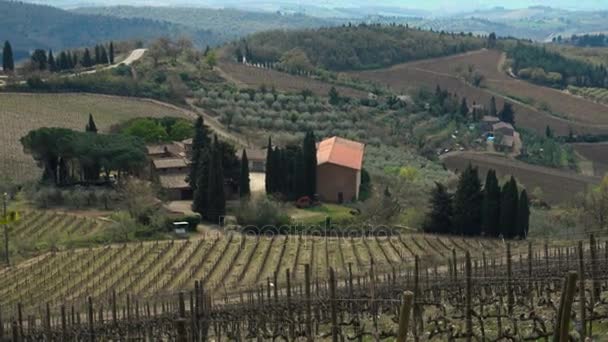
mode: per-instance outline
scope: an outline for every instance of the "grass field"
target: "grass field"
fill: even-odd
[[[553,204],[567,201],[572,199],[575,194],[583,192],[590,186],[599,184],[602,178],[598,177],[583,176],[578,174],[540,166],[532,165],[506,158],[499,155],[491,155],[468,152],[444,155],[442,160],[447,167],[452,170],[464,170],[471,163],[473,166],[477,166],[482,179],[484,179],[486,174],[489,169],[495,169],[499,178],[503,177],[507,177],[512,175],[531,192],[537,187],[541,189],[546,201]]]
[[[428,264],[446,260],[451,257],[453,249],[461,257],[466,249],[478,257],[484,252],[490,257],[504,250],[503,241],[417,234],[389,237],[377,237],[329,238],[305,236],[246,236],[238,234],[211,234],[188,240],[133,243],[44,254],[13,267],[0,270],[0,307],[9,308],[21,301],[25,307],[35,306],[42,302],[56,303],[65,300],[80,300],[89,294],[95,298],[106,298],[114,290],[120,295],[130,294],[142,298],[159,295],[193,287],[194,280],[201,280],[206,290],[219,296],[225,293],[247,289],[259,284],[266,284],[268,278],[273,281],[274,274],[283,275],[290,268],[293,284],[300,284],[304,277],[304,265],[311,264],[313,279],[326,279],[328,267],[333,267],[341,278],[346,278],[350,264],[354,276],[365,276],[373,263],[376,274],[389,273],[411,267],[416,254]],[[514,243],[514,250],[523,254],[526,250],[526,243]],[[30,215],[27,220],[38,220],[34,215]]]
[[[496,97],[499,108],[507,97],[513,103],[516,114],[516,123],[524,127],[543,132],[548,124],[557,134],[567,135],[571,127],[576,133],[608,133],[608,107],[566,94],[557,90],[543,87],[510,78],[499,69],[502,58],[500,51],[481,50],[476,52],[397,65],[390,68],[353,73],[356,77],[388,86],[396,91],[401,91],[425,86],[433,90],[437,85],[461,96],[466,96],[469,103],[475,102],[488,105],[492,96]],[[478,88],[465,83],[459,75],[457,69],[466,69],[470,64],[485,76],[485,88]]]
[[[572,145],[576,153],[577,153],[587,160],[591,161],[593,167],[593,171],[595,176],[602,177],[608,174],[608,143],[577,143]]]
[[[25,155],[19,140],[31,130],[42,127],[64,127],[83,130],[87,122],[89,113],[94,116],[97,126],[102,131],[106,130],[114,123],[136,117],[185,116],[181,110],[149,101],[135,99],[100,95],[84,94],[26,94],[0,93],[0,126],[3,132],[0,136],[0,180],[6,179],[12,182],[32,181],[39,176],[40,172],[31,156]]]

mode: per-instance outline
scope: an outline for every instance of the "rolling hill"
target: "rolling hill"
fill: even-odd
[[[37,48],[58,50],[86,46],[91,46],[101,42],[113,40],[147,40],[163,36],[176,37],[185,36],[189,37],[200,46],[217,44],[221,42],[220,36],[210,31],[198,30],[172,23],[138,18],[134,19],[126,19],[106,16],[78,14],[47,6],[0,0],[0,41],[9,40],[12,44],[16,59],[21,59],[29,55],[32,50]]]

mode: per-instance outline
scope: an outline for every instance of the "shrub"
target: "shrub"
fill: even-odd
[[[266,230],[289,225],[291,222],[291,218],[286,214],[284,206],[277,202],[271,200],[267,198],[242,202],[241,206],[236,218],[239,225],[249,227],[258,233],[262,233]]]

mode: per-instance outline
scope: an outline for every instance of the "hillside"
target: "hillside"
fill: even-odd
[[[12,182],[26,182],[34,180],[38,177],[41,171],[32,158],[24,153],[19,139],[33,129],[52,126],[83,130],[88,118],[89,112],[93,115],[98,126],[102,130],[107,130],[112,124],[135,117],[143,117],[184,116],[183,111],[148,101],[100,95],[78,94],[64,94],[60,96],[53,94],[28,94],[0,93],[0,123],[5,133],[0,136],[0,179]]]
[[[484,39],[462,34],[449,34],[430,32],[399,25],[352,25],[311,30],[287,31],[271,31],[255,34],[247,38],[234,47],[234,58],[244,55],[250,63],[280,63],[287,69],[296,68],[302,70],[317,68],[336,71],[379,68],[413,60],[443,56],[478,49],[485,45]]]
[[[212,31],[224,41],[232,40],[255,32],[278,29],[300,29],[334,25],[343,22],[336,19],[322,19],[299,14],[287,14],[264,12],[258,12],[230,9],[216,9],[196,7],[150,7],[116,6],[114,7],[88,7],[76,9],[72,12],[81,14],[110,16],[121,18],[136,18],[167,22],[186,26],[195,30]]]
[[[209,31],[198,30],[175,24],[156,20],[138,19],[125,19],[107,16],[78,14],[47,6],[0,0],[0,41],[9,40],[12,44],[16,59],[21,59],[29,55],[32,50],[37,48],[58,50],[63,49],[94,45],[105,41],[128,40],[135,39],[144,41],[163,36],[175,37],[186,36],[192,38],[194,42],[201,46],[221,43],[219,36]]]

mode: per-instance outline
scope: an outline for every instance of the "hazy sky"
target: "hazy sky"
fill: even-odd
[[[225,5],[232,7],[239,7],[251,4],[278,4],[292,4],[311,5],[331,7],[389,6],[393,6],[434,11],[442,11],[458,12],[489,8],[499,6],[510,8],[523,8],[536,5],[542,5],[577,10],[608,9],[608,0],[553,0],[549,1],[543,0],[427,0],[423,1],[417,0],[293,0],[128,0],[28,0],[34,2],[63,7],[68,6],[92,4],[102,5],[195,5],[219,7]]]

